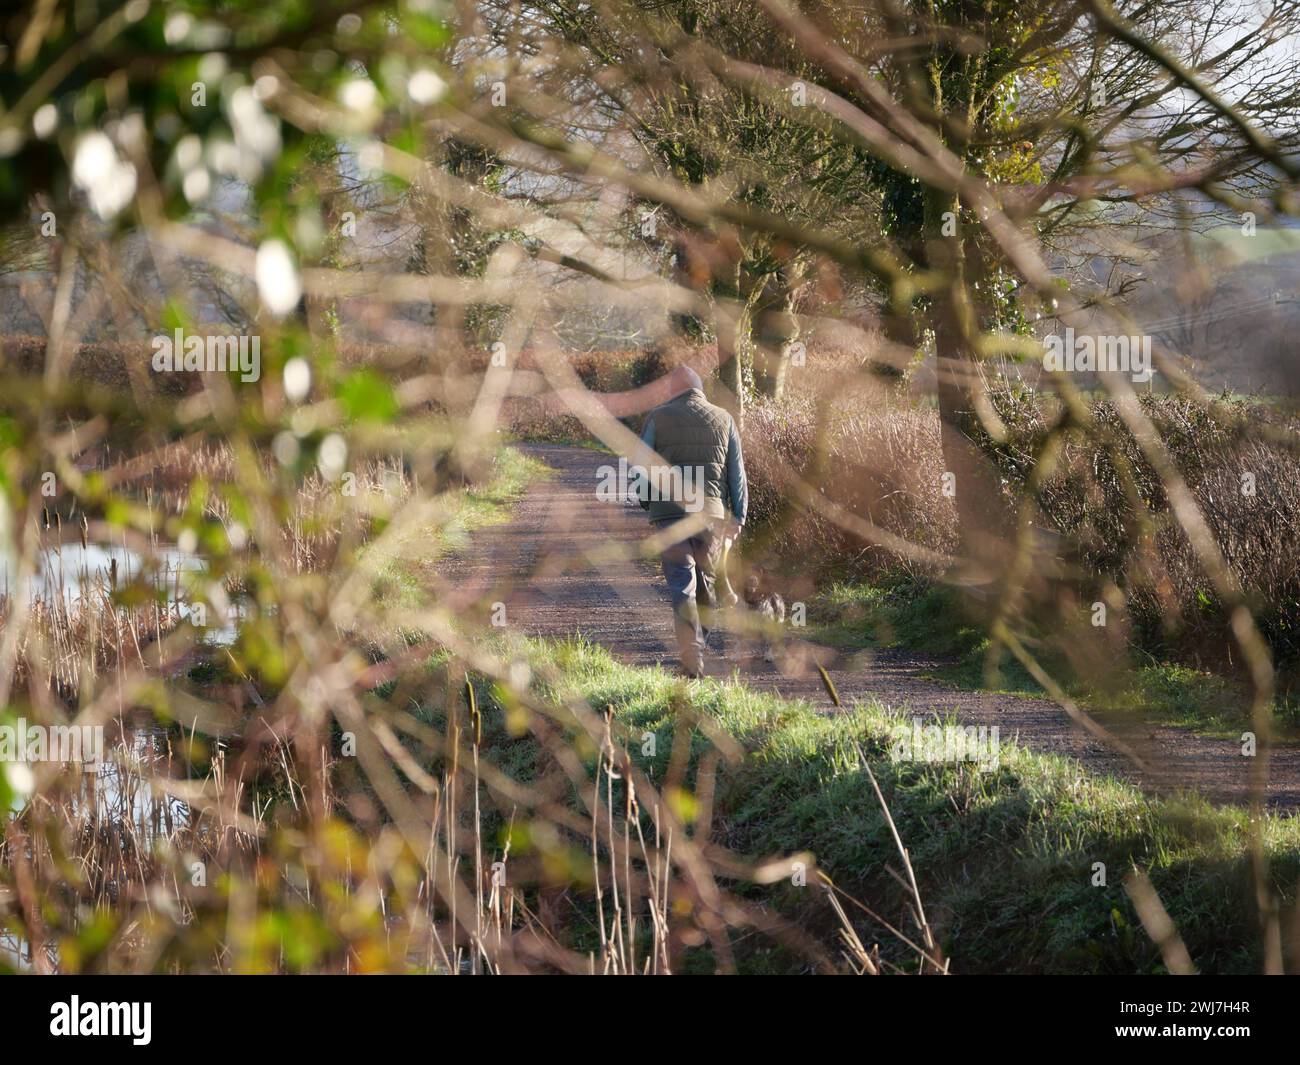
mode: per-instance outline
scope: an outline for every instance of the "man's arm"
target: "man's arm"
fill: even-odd
[[[748,489],[739,433],[733,419],[729,434],[727,458],[727,477],[732,515],[738,526],[743,526],[747,517],[748,499]]]

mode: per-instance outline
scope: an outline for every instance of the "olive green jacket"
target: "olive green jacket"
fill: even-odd
[[[650,412],[643,430],[641,442],[664,458],[666,469],[650,469],[648,482],[643,480],[639,488],[641,505],[648,510],[651,522],[674,521],[689,513],[703,511],[707,516],[719,520],[730,517],[743,526],[747,515],[748,491],[739,434],[732,416],[722,408],[709,403],[700,389],[690,389]]]

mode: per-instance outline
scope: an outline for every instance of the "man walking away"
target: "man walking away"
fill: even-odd
[[[641,485],[641,502],[657,532],[694,513],[706,519],[705,527],[669,546],[661,554],[662,569],[670,592],[682,673],[692,677],[704,676],[704,653],[713,611],[718,607],[714,586],[725,540],[737,538],[747,516],[748,493],[739,433],[729,412],[706,401],[700,376],[690,367],[677,367],[670,377],[672,399],[649,413],[642,436],[643,444],[663,458],[665,468],[651,470],[649,485]]]

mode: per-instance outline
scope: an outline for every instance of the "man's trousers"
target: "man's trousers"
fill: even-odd
[[[693,536],[670,546],[661,553],[662,568],[670,593],[681,666],[686,673],[702,674],[705,644],[714,611],[718,605],[714,587],[723,544],[721,529],[706,528]],[[656,523],[656,529],[665,528],[672,523]]]

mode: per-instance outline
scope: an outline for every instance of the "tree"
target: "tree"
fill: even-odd
[[[714,0],[680,0],[647,8],[622,4],[600,9],[563,0],[543,0],[526,8],[537,20],[529,23],[514,4],[493,5],[500,29],[492,44],[538,53],[557,35],[578,49],[580,57],[563,67],[564,98],[600,117],[595,139],[710,199],[718,197],[801,224],[829,227],[848,240],[876,240],[879,209],[872,158],[807,109],[803,83],[818,73],[816,65],[796,44],[773,37],[762,11]],[[798,308],[814,283],[810,251],[770,234],[694,225],[667,210],[652,239],[669,249],[674,278],[706,293],[713,313],[683,318],[684,330],[717,338],[720,374],[728,405],[741,407],[748,375],[757,394],[778,398],[784,390],[790,347],[799,335]],[[780,72],[781,81],[762,90],[733,81],[728,72],[735,63],[762,64]],[[609,135],[612,129],[627,137],[622,143]]]

